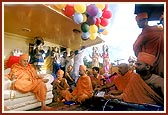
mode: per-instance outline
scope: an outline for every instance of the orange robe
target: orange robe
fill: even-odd
[[[76,101],[81,102],[85,101],[85,99],[88,99],[92,97],[92,94],[93,90],[91,80],[89,76],[80,76],[78,79],[76,86],[73,91],[72,93],[72,97],[75,97]]]
[[[132,77],[136,77],[137,75],[137,74],[130,70],[123,76],[119,74],[118,74],[116,78],[113,79],[113,81],[118,90],[124,91],[124,90],[127,86],[127,85]]]
[[[26,67],[21,66],[19,63],[14,64],[11,68],[11,72],[9,73],[9,77],[10,79],[12,75],[15,75],[16,77],[16,81],[14,83],[14,89],[18,90],[23,93],[32,92],[34,93],[38,101],[45,101],[46,99],[46,95],[47,89],[45,84],[41,78],[40,80],[36,71],[33,66],[29,65]]]
[[[129,102],[141,104],[145,103],[152,104],[161,104],[162,106],[163,102],[163,99],[152,90],[144,81],[140,76],[135,76],[137,77],[133,77],[131,78],[129,83],[122,94],[121,93],[121,97],[124,101]]]
[[[164,70],[164,50],[163,52],[164,46],[164,33],[163,28],[159,28],[158,26],[149,26],[145,28],[144,28],[133,45],[133,49],[136,56],[138,56],[138,53],[141,52],[145,52],[156,56],[157,59],[155,63],[155,72],[156,74],[162,76],[163,78]]]
[[[62,98],[62,97],[66,99],[68,102],[70,99],[70,97],[71,95],[69,91],[70,86],[68,84],[66,79],[64,78],[63,77],[60,83],[58,83],[55,81],[59,78],[56,78],[54,82],[55,84],[54,85],[56,86],[56,90],[55,91],[57,92],[54,92],[55,94],[56,99],[58,96],[58,98]]]
[[[104,76],[98,74],[98,76],[96,77],[92,76],[90,77],[91,79],[93,89],[97,87],[98,86],[104,85],[103,84],[102,78],[103,80],[104,78]]]

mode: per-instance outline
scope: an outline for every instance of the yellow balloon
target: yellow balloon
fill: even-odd
[[[101,29],[105,29],[105,27],[99,24],[99,28]]]
[[[90,38],[89,36],[90,40],[95,40],[98,34],[96,33],[90,33]]]
[[[97,33],[98,29],[99,28],[95,25],[91,25],[89,31],[91,33]]]
[[[83,18],[83,22],[86,22],[87,18],[88,17],[84,14],[82,14]]]
[[[67,4],[56,4],[55,6],[59,9],[64,9],[66,5]]]
[[[97,8],[101,9],[102,11],[105,7],[105,4],[96,4]]]
[[[84,13],[86,10],[86,5],[84,4],[76,4],[75,3],[74,8],[77,13]]]

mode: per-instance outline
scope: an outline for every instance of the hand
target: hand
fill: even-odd
[[[105,97],[103,98],[108,99],[112,99],[116,97],[113,95],[108,94],[103,96]]]
[[[93,90],[95,91],[99,91],[103,89],[101,87],[97,87]]]
[[[12,74],[11,76],[11,80],[12,80],[16,79],[16,75]]]
[[[43,82],[46,83],[50,80],[48,79],[43,79]]]
[[[61,81],[57,79],[56,78],[54,82],[57,84],[59,84]]]

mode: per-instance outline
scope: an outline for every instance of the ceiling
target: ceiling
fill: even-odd
[[[74,29],[80,30],[80,24],[76,24],[72,19],[63,15],[63,14],[49,8],[44,5],[40,4],[5,4],[4,7],[4,31],[32,38],[39,36],[43,38],[45,42],[46,41],[61,45],[63,47],[74,49],[78,49],[82,46],[86,46],[86,47],[101,43],[104,41],[100,38],[98,36],[96,40],[90,40],[90,39],[85,41],[81,39],[81,31],[73,32],[73,28]]]

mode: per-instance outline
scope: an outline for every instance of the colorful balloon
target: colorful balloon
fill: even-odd
[[[82,23],[81,28],[82,32],[86,33],[87,32],[88,32],[90,27],[89,26],[87,23]]]
[[[101,9],[102,11],[105,7],[105,4],[96,4],[97,8]]]
[[[98,27],[95,25],[91,25],[89,31],[91,33],[97,33],[98,31]]]
[[[64,12],[65,15],[68,16],[72,16],[74,13],[75,12],[74,7],[73,5],[66,5]]]
[[[82,23],[83,19],[83,18],[82,14],[78,13],[74,13],[74,14],[73,18],[76,23],[78,24]]]
[[[108,30],[106,28],[102,33],[103,35],[107,35],[108,34]]]
[[[81,35],[82,39],[84,39],[85,40],[89,38],[90,37],[90,33],[88,32],[84,33],[83,31],[82,33],[82,37]]]
[[[90,17],[88,17],[86,22],[90,25],[94,25],[96,22],[96,18],[92,17],[88,16]]]
[[[102,10],[100,9],[98,9],[98,12],[96,16],[94,17],[99,18],[102,16]]]
[[[96,18],[96,22],[95,25],[99,26],[100,22],[101,24],[101,19],[100,18]]]
[[[103,17],[108,19],[112,17],[112,15],[111,11],[107,10],[105,11],[104,11],[102,15]]]
[[[75,3],[74,8],[77,13],[84,13],[86,10],[86,5],[84,4],[76,4]]]
[[[106,26],[109,24],[109,20],[105,18],[101,18],[101,22],[100,25],[105,27]]]
[[[83,22],[86,22],[87,20],[87,16],[84,14],[82,14],[83,18]]]
[[[108,8],[108,4],[105,4],[105,6],[103,10],[102,9],[103,12],[107,10]]]
[[[98,7],[97,9],[96,5],[92,4],[90,5],[88,5],[86,10],[90,17],[92,17],[96,16],[98,12]]]
[[[66,4],[55,4],[55,6],[59,9],[64,9],[66,6]]]
[[[90,40],[95,40],[98,34],[96,33],[90,33],[90,38],[89,36]]]
[[[102,33],[105,29],[101,28],[99,28],[98,31],[98,33]]]

